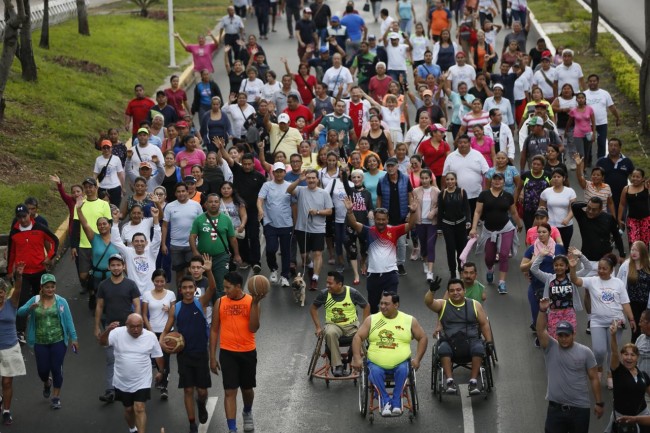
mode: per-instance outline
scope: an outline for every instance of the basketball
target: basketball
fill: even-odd
[[[169,332],[165,337],[161,346],[163,350],[167,353],[177,353],[183,350],[185,343],[183,336],[177,332]]]
[[[252,295],[266,295],[270,289],[271,284],[269,280],[265,277],[261,275],[255,275],[248,280],[247,284],[248,292]]]

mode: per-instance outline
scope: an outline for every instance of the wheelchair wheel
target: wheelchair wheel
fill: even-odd
[[[321,355],[321,351],[322,345],[324,339],[324,335],[322,334],[318,338],[315,349],[314,350],[310,362],[308,369],[308,376],[310,381],[312,380],[312,376],[317,365],[319,359]]]
[[[366,416],[368,409],[369,383],[368,385],[368,372],[365,366],[359,377],[358,395],[359,407],[359,411],[362,417]]]
[[[411,416],[409,417],[412,422],[413,417],[416,417],[419,409],[419,403],[417,394],[416,383],[416,375],[414,369],[411,368],[409,375],[408,381],[409,381],[408,385],[408,389],[411,405]]]
[[[490,361],[490,359],[487,359],[485,363],[486,376],[487,382],[487,392],[491,392],[492,388],[494,388],[494,383],[492,365]]]
[[[439,402],[442,402],[442,397],[444,393],[443,386],[444,382],[445,384],[444,377],[444,372],[441,366],[440,365],[436,365],[435,369],[436,379],[437,384],[436,387]]]
[[[436,396],[438,389],[437,391],[438,378],[436,373],[438,361],[437,352],[437,341],[433,342],[432,352],[431,375],[431,389]]]

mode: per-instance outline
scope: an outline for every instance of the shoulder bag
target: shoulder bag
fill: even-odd
[[[107,169],[111,161],[113,155],[111,154],[108,161],[105,166],[101,169],[97,177],[98,182],[100,182],[101,183],[105,177],[107,172]]]

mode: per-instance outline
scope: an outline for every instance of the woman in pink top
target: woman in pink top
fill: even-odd
[[[568,130],[574,126],[573,135],[574,142],[577,152],[585,159],[585,166],[591,167],[592,163],[592,155],[591,148],[596,139],[596,128],[594,112],[592,108],[586,104],[586,95],[581,92],[576,94],[577,107],[573,108],[569,111],[569,118],[567,122],[566,129]]]
[[[489,167],[493,167],[495,158],[496,156],[494,142],[490,136],[484,135],[483,126],[477,124],[473,126],[472,130],[473,134],[473,137],[471,137],[471,147],[479,152],[483,155],[487,162]]]
[[[190,176],[191,174],[192,167],[196,164],[203,166],[206,160],[206,156],[202,149],[197,148],[197,143],[198,141],[196,137],[187,135],[183,139],[183,145],[186,147],[176,155],[176,163],[183,171],[183,176]]]
[[[195,72],[200,72],[206,68],[211,73],[215,72],[212,62],[212,55],[218,48],[218,41],[210,31],[208,33],[214,43],[206,43],[206,37],[203,35],[199,35],[198,40],[198,44],[187,44],[178,33],[173,34],[179,41],[184,49],[192,55],[194,67],[193,68]]]

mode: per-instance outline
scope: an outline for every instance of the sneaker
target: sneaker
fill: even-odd
[[[501,294],[506,294],[508,293],[507,291],[506,284],[504,281],[500,281],[498,285],[498,293]]]
[[[538,348],[542,347],[540,345],[539,339],[537,336],[534,341],[534,347]]]
[[[429,272],[428,270],[428,266],[427,262],[423,262],[422,265],[423,267],[423,271],[425,274]]]
[[[392,409],[392,416],[398,416],[402,415],[402,409],[400,407],[396,407]]]
[[[411,261],[415,261],[420,259],[420,248],[418,247],[414,247],[412,250],[412,252],[410,258]]]
[[[448,394],[456,394],[458,390],[457,386],[453,380],[453,379],[447,381],[445,392]]]
[[[470,380],[468,387],[469,393],[471,395],[476,395],[480,394],[480,390],[479,390],[477,382],[474,380],[475,381]]]
[[[342,274],[345,270],[345,266],[343,265],[338,265],[337,264],[336,269],[337,272]]]
[[[204,424],[207,422],[208,418],[208,414],[206,406],[206,401],[202,401],[198,399],[197,398],[198,413],[198,417],[200,424]]]
[[[586,334],[590,335],[591,333],[590,325],[590,321],[588,321],[587,324],[586,330]]]
[[[318,288],[318,280],[316,279],[312,279],[311,282],[309,290],[312,291],[316,291]]]
[[[24,332],[18,332],[17,335],[18,342],[22,345],[26,344],[26,340]]]
[[[536,328],[535,324],[532,324],[528,327],[530,328],[532,332],[536,334]]]
[[[10,411],[3,411],[2,416],[3,424],[6,425],[11,425],[13,421],[13,419]]]
[[[339,365],[339,366],[334,367],[333,372],[334,377],[342,377],[343,375],[343,366]]]
[[[115,399],[115,395],[113,391],[105,391],[107,392],[103,395],[99,396],[99,400],[106,403],[113,403]]]
[[[287,278],[283,277],[280,278],[280,283],[281,287],[290,287],[290,283]]]
[[[243,420],[243,427],[244,431],[254,431],[254,422],[252,414],[252,412],[242,412]]]
[[[489,284],[492,284],[494,280],[494,273],[492,270],[488,270],[487,274],[486,275],[486,279]]]
[[[240,264],[239,267],[240,270],[245,270],[249,269],[250,265],[248,263],[242,262],[241,266]]]
[[[51,378],[48,378],[48,381],[44,384],[43,391],[43,397],[46,399],[50,398],[51,392],[52,381]]]
[[[189,433],[198,433],[198,427],[195,422],[190,424],[190,429]],[[236,430],[235,431],[236,433]]]
[[[403,264],[399,264],[398,267],[398,274],[401,276],[407,275],[407,273],[405,269]]]
[[[57,410],[61,408],[61,404],[60,399],[61,398],[55,397],[51,399],[50,409]]]
[[[258,264],[254,264],[252,268],[254,274],[257,275],[261,272],[261,266]]]
[[[433,281],[433,272],[427,272],[427,274],[426,278],[428,283],[432,283]]]
[[[383,408],[381,415],[385,417],[390,416],[392,416],[391,404],[390,403],[386,403]]]
[[[277,284],[278,280],[278,272],[277,270],[273,270],[270,275],[269,280],[271,284]]]
[[[162,388],[160,391],[160,399],[163,400],[167,400],[168,398],[168,392],[167,388]]]

